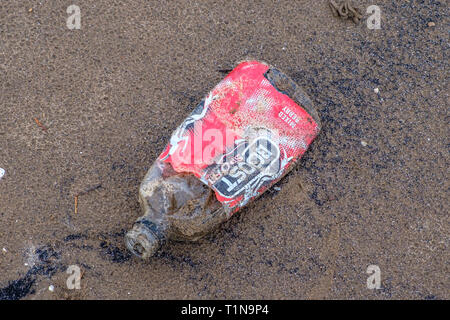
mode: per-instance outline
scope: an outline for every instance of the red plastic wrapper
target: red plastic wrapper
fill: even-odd
[[[159,161],[170,164],[176,172],[193,174],[214,191],[217,198],[223,205],[226,212],[230,215],[261,194],[279,180],[304,153],[320,130],[318,119],[286,94],[281,87],[276,88],[268,75],[269,65],[256,61],[246,61],[241,63],[218,84],[174,132],[166,148],[159,157]],[[277,77],[277,74],[272,74],[272,79]],[[288,84],[286,90],[292,89]]]

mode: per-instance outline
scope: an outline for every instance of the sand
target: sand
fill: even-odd
[[[76,1],[81,10],[81,30],[69,30],[66,25],[68,1],[1,1],[0,13],[0,167],[6,171],[0,181],[0,299],[434,299],[450,299],[449,287],[448,144],[448,11],[446,1],[378,1],[382,19],[381,30],[369,30],[364,19],[358,24],[334,17],[326,1],[263,1],[260,6],[251,1]],[[158,256],[146,262],[129,255],[122,237],[140,214],[137,189],[148,168],[164,147],[174,129],[213,86],[225,76],[220,70],[232,68],[247,57],[263,60],[283,70],[305,89],[318,110],[323,130],[296,168],[270,191],[198,243],[169,243]],[[69,265],[79,265],[82,274],[80,290],[69,290],[66,285]],[[367,289],[368,265],[378,265],[381,271],[381,289]],[[358,1],[363,12],[373,2]]]

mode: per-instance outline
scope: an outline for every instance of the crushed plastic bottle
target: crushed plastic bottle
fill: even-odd
[[[291,170],[320,131],[320,121],[311,101],[295,82],[276,68],[257,61],[244,61],[229,73],[200,103],[173,133],[167,146],[148,171],[139,189],[139,199],[144,213],[125,236],[125,242],[130,251],[144,259],[153,256],[167,240],[197,240],[228,219],[237,211],[262,194]]]

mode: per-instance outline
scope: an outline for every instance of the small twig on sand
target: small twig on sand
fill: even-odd
[[[102,187],[101,183],[86,189],[85,190],[80,192],[76,194],[74,199],[75,201],[75,209],[74,213],[77,214],[78,202],[78,197],[82,195],[84,195],[90,192],[98,189]]]
[[[95,190],[96,190],[102,187],[102,185],[100,184],[96,184],[98,185],[95,185],[86,189],[85,190],[78,193],[77,196],[83,195]]]
[[[44,131],[46,131],[48,128],[43,125],[37,118],[34,118],[34,120],[39,127]]]
[[[77,214],[78,200],[78,195],[75,195],[75,199],[74,197],[75,202],[75,206],[74,213]]]

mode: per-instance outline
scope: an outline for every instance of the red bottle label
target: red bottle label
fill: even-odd
[[[307,112],[289,97],[276,89],[264,75],[269,68],[266,64],[255,61],[247,61],[240,64],[218,84],[174,132],[167,147],[158,159],[170,163],[176,172],[192,173],[214,190],[217,198],[230,214],[237,211],[251,200],[261,194],[281,178],[291,165],[299,159],[319,132],[319,126]]]

